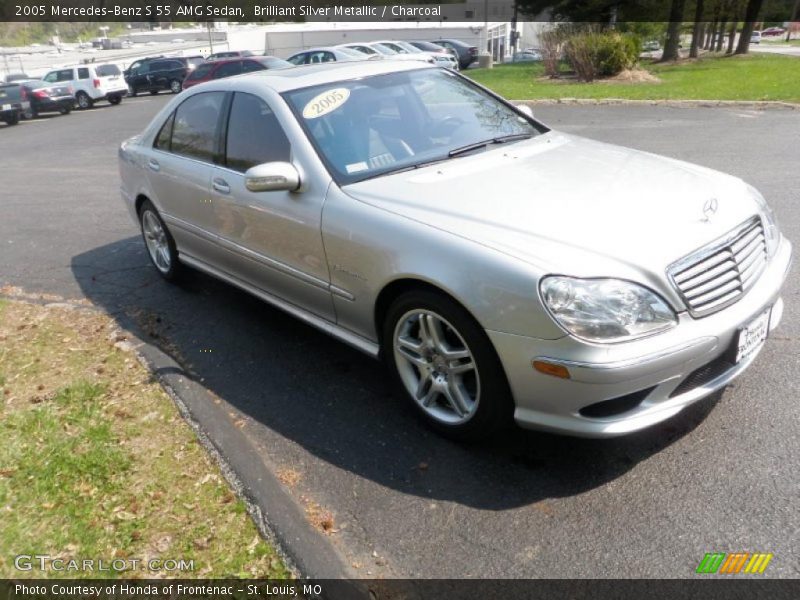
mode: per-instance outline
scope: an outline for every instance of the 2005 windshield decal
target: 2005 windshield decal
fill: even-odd
[[[316,96],[309,101],[304,108],[302,113],[304,118],[309,119],[318,118],[335,110],[344,104],[348,99],[350,95],[350,90],[346,88],[335,88],[324,92]]]

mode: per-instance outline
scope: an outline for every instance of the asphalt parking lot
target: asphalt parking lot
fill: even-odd
[[[800,284],[795,266],[785,287],[785,318],[752,368],[721,394],[696,405],[661,426],[621,439],[593,442],[517,430],[502,440],[478,446],[457,445],[431,434],[418,422],[379,364],[249,296],[197,273],[179,287],[164,283],[149,264],[138,232],[119,199],[116,154],[119,141],[140,131],[167,99],[164,95],[124,100],[118,108],[106,105],[0,129],[0,284],[90,301],[112,314],[135,318],[143,337],[167,350],[232,411],[245,416],[242,431],[259,449],[260,457],[274,472],[296,471],[300,480],[289,493],[305,507],[310,501],[334,515],[336,532],[325,536],[357,577],[691,577],[706,552],[773,552],[766,577],[800,577],[800,486],[796,470],[800,460]],[[759,188],[772,205],[786,235],[800,244],[800,190],[797,179],[800,156],[800,110],[635,106],[541,106],[535,115],[554,128],[691,161],[738,175]]]

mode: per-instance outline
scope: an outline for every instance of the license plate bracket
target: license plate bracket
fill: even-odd
[[[737,331],[732,350],[734,351],[734,363],[737,364],[754,354],[764,343],[768,337],[771,309],[770,307],[755,317]]]

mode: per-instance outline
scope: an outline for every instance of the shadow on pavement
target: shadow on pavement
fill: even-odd
[[[686,410],[672,420],[641,433],[613,440],[575,439],[517,429],[492,442],[471,446],[452,443],[427,430],[393,384],[383,365],[249,295],[198,272],[190,271],[184,282],[175,286],[161,280],[148,260],[139,237],[131,237],[73,257],[71,268],[86,297],[115,317],[121,325],[173,356],[195,380],[261,425],[250,430],[261,446],[280,452],[281,439],[269,435],[270,430],[339,468],[403,493],[490,510],[501,510],[535,503],[544,499],[576,495],[610,482],[694,429],[718,403],[721,393]]]

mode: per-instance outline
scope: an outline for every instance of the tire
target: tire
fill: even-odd
[[[7,124],[7,125],[11,126],[19,124],[20,120],[20,113],[16,112],[15,113],[4,118],[4,120]]]
[[[87,109],[92,108],[94,103],[93,99],[88,96],[89,95],[81,91],[76,94],[76,101],[78,108],[83,110]]]
[[[59,113],[62,115],[66,115],[70,114],[71,110],[73,110],[69,107],[66,106],[59,109]]]
[[[389,308],[382,329],[382,350],[384,358],[404,392],[427,425],[447,437],[462,441],[476,441],[493,435],[513,422],[513,402],[503,367],[485,331],[463,307],[443,294],[425,290],[407,292],[398,297]]]
[[[138,93],[137,89],[133,86],[129,85],[128,88],[129,92],[128,93],[130,97],[136,97]]]
[[[140,228],[147,252],[152,264],[163,278],[169,281],[176,281],[182,273],[182,266],[179,261],[176,246],[173,238],[160,216],[158,212],[149,200],[145,200],[139,210],[139,218]]]
[[[119,96],[115,95],[113,96],[109,96],[108,98],[108,102],[112,105],[119,105],[122,101],[122,96]]]
[[[174,79],[169,82],[169,86],[170,90],[173,94],[177,94],[181,92],[182,90],[182,82],[176,79]]]
[[[157,95],[159,94],[159,90],[157,89],[150,89],[149,91],[151,95]]]

